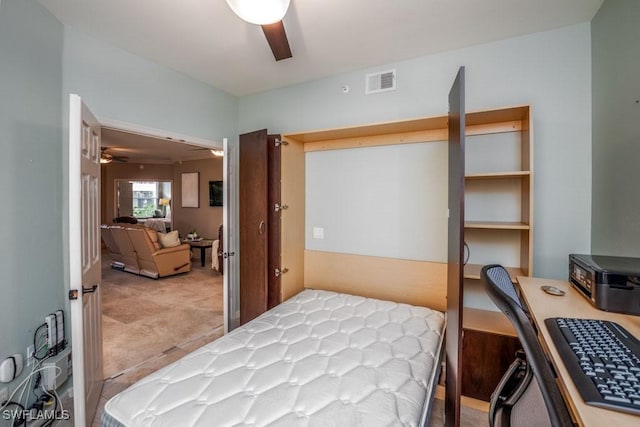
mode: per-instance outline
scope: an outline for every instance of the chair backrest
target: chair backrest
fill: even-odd
[[[121,257],[120,249],[119,248],[111,233],[111,228],[107,225],[101,225],[101,236],[106,246],[108,251],[112,257],[115,261],[119,261]]]
[[[111,235],[116,243],[120,251],[122,257],[122,261],[125,265],[125,270],[130,272],[139,273],[139,267],[136,252],[128,236],[126,229],[121,226],[116,225],[114,226],[110,226]]]
[[[134,249],[137,255],[139,261],[142,260],[153,261],[153,255],[157,250],[151,239],[148,235],[145,227],[126,227],[127,233]]]
[[[519,297],[516,289],[506,269],[499,265],[487,265],[481,269],[481,280],[490,298],[507,317],[515,328],[526,356],[526,360],[532,370],[544,402],[552,426],[569,426],[573,424],[557,385],[555,377],[539,343],[536,331]]]
[[[113,219],[114,224],[115,223],[119,223],[136,224],[138,223],[138,221],[135,217],[127,216],[121,216]]]

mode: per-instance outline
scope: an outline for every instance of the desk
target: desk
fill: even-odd
[[[633,335],[640,338],[640,317],[606,312],[595,308],[567,282],[562,281],[524,277],[517,277],[522,294],[522,300],[526,302],[540,335],[539,339],[544,351],[549,357],[558,375],[560,389],[568,403],[569,408],[579,425],[588,426],[609,426],[613,427],[634,426],[640,425],[640,417],[619,412],[598,408],[584,403],[555,347],[544,322],[545,318],[556,317],[564,317],[587,318],[614,321],[624,327]],[[565,291],[567,295],[559,297],[547,294],[539,288],[546,284],[557,287]]]

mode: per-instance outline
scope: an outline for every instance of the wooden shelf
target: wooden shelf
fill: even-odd
[[[463,329],[473,330],[496,334],[516,337],[517,334],[507,317],[501,312],[480,309],[468,307],[463,307]]]
[[[513,171],[511,172],[504,172],[482,173],[470,174],[465,176],[465,180],[485,180],[510,179],[527,177],[531,176],[529,171]]]
[[[520,222],[512,222],[490,221],[465,221],[464,225],[465,229],[481,229],[504,230],[529,230],[530,228],[529,224],[524,223]]]
[[[464,278],[469,279],[473,279],[480,280],[480,272],[483,266],[482,264],[466,264],[464,267]],[[511,278],[513,283],[516,283],[516,278],[519,276],[527,276],[526,272],[522,268],[516,267],[505,267]]]

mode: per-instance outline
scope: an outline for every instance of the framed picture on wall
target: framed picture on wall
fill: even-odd
[[[199,208],[199,172],[194,172],[190,173],[181,173],[181,179],[182,207]]]
[[[209,181],[209,206],[223,206],[223,181]]]

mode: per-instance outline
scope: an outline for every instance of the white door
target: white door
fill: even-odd
[[[223,281],[224,315],[224,332],[226,333],[238,326],[239,322],[239,289],[237,277],[237,257],[235,249],[236,226],[237,222],[235,205],[236,201],[237,175],[237,153],[234,146],[228,143],[228,139],[223,138],[223,149],[224,153],[223,160],[223,241],[223,270],[224,274]]]
[[[101,393],[103,380],[101,305],[101,290],[99,286],[101,281],[100,231],[100,125],[78,95],[71,94],[70,99],[69,151],[69,266],[70,282],[73,378],[75,427],[84,427],[91,424]],[[76,300],[71,294],[75,292]]]

